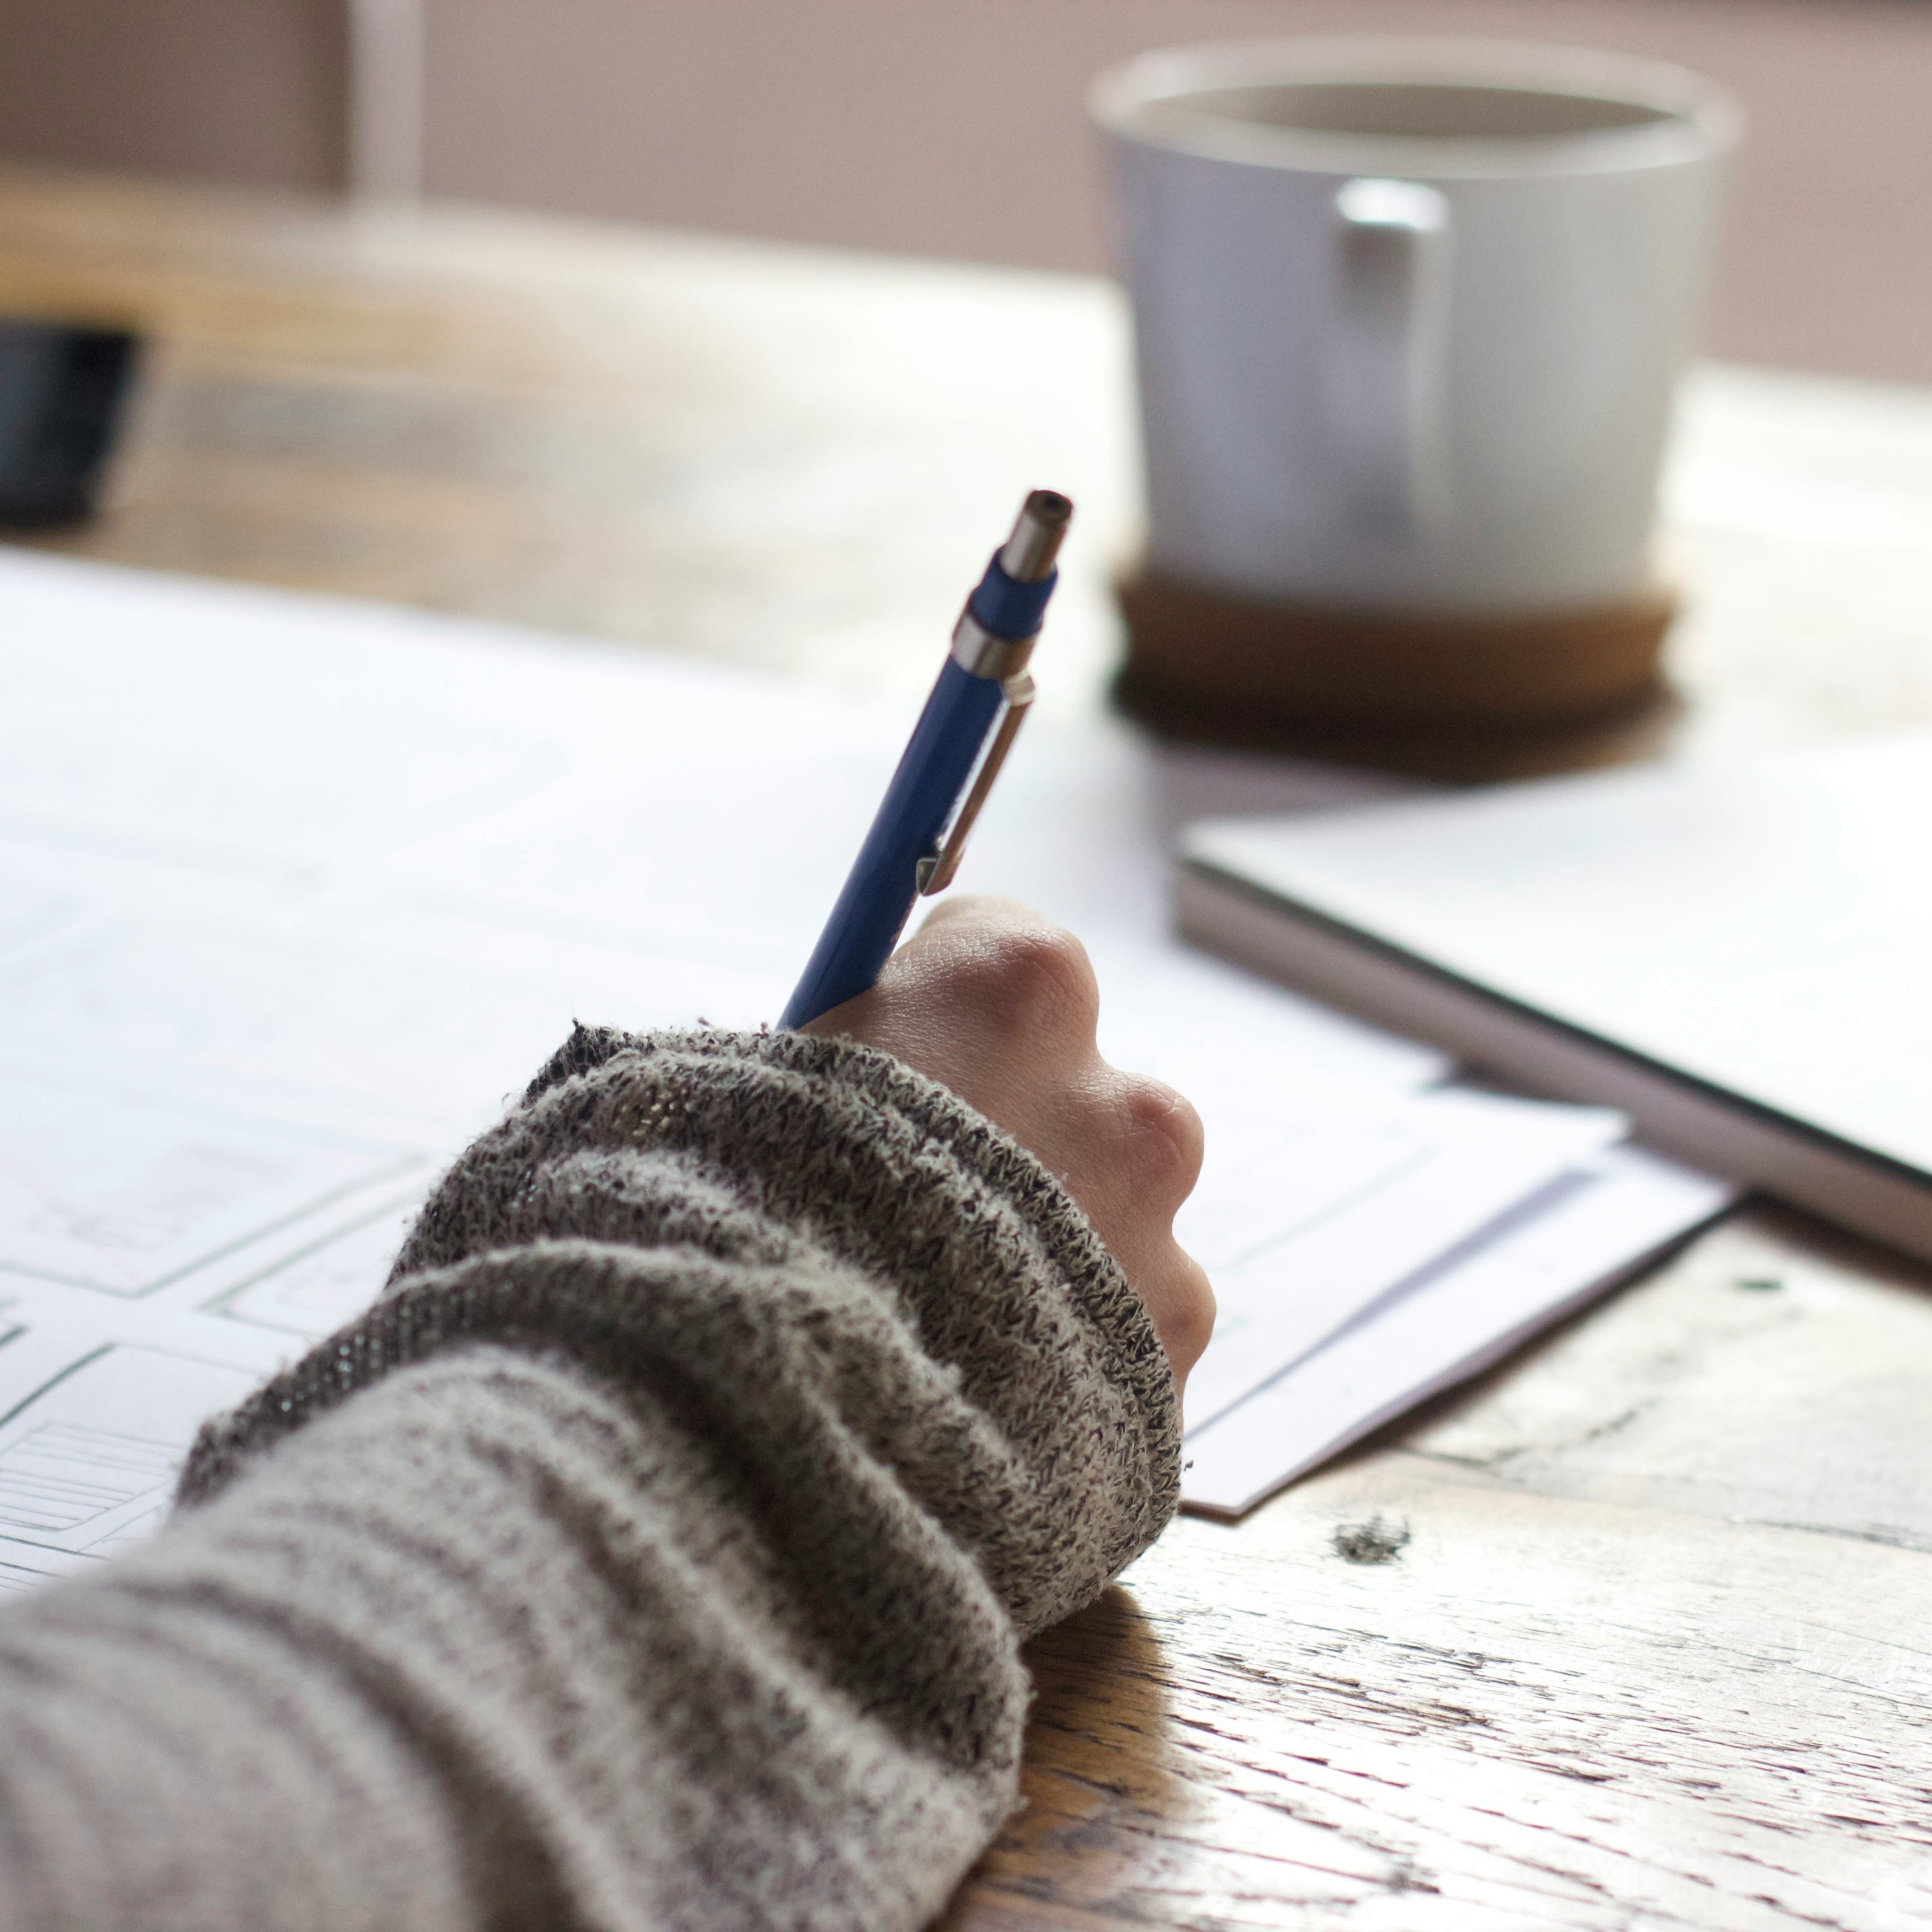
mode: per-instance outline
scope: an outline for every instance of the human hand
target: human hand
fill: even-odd
[[[1202,1124],[1190,1103],[1159,1082],[1114,1069],[1100,1056],[1095,1035],[1100,997],[1093,968],[1078,940],[1012,901],[970,897],[944,901],[888,962],[874,988],[806,1024],[807,1034],[848,1036],[883,1049],[946,1087],[1027,1147],[1064,1183],[1144,1300],[1166,1351],[1178,1389],[1206,1345],[1214,1321],[1214,1298],[1204,1271],[1174,1241],[1172,1217],[1192,1190],[1201,1168]]]

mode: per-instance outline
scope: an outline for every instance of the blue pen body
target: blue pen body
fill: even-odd
[[[894,948],[918,894],[918,863],[933,853],[1004,702],[1000,680],[975,676],[949,656],[922,711],[830,917],[778,1024],[794,1029],[870,988]]]
[[[795,1030],[871,988],[891,954],[922,887],[921,862],[932,860],[936,869],[925,889],[940,890],[956,867],[964,841],[1032,695],[1030,680],[1021,676],[1058,577],[1054,562],[1073,506],[1050,490],[1030,491],[1006,542],[993,555],[955,629],[952,647],[830,916],[778,1024]]]

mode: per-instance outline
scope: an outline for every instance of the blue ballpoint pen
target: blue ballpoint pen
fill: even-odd
[[[1058,574],[1054,562],[1073,506],[1067,498],[1049,490],[1030,492],[1007,541],[994,554],[954,629],[950,650],[826,924],[778,1024],[794,1030],[871,987],[894,948],[917,897],[943,890],[956,874],[967,836],[1034,695],[1026,667]]]

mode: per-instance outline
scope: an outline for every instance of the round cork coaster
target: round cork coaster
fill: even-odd
[[[1678,606],[1674,587],[1659,582],[1620,604],[1585,610],[1500,616],[1389,615],[1317,610],[1254,600],[1136,573],[1116,583],[1130,646],[1114,692],[1120,707],[1170,735],[1234,744],[1335,745],[1337,749],[1562,738],[1656,710],[1669,702],[1660,670],[1660,647]]]

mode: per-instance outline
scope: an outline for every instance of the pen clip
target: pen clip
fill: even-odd
[[[918,861],[917,889],[921,896],[938,893],[950,884],[956,874],[967,839],[1036,692],[1031,676],[1023,671],[1004,680],[1002,688],[1006,702],[998,728],[983,758],[970,788],[938,851]]]

